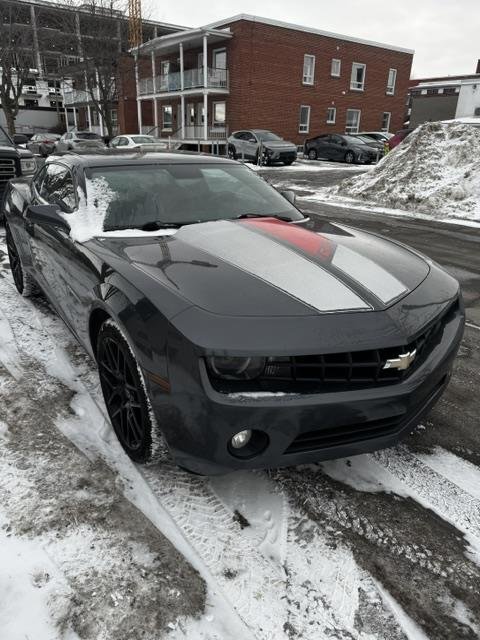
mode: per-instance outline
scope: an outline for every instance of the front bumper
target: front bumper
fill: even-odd
[[[408,377],[396,384],[341,392],[331,392],[305,395],[225,394],[218,392],[211,386],[204,363],[200,360],[200,384],[195,383],[196,373],[172,369],[172,378],[178,380],[167,395],[149,385],[154,411],[178,464],[194,472],[207,475],[221,474],[237,469],[248,469],[287,466],[349,456],[392,446],[413,429],[439,398],[448,384],[452,366],[462,338],[464,325],[464,311],[461,305],[444,326],[441,338],[420,366]],[[228,443],[234,434],[245,429],[257,429],[266,432],[270,443],[262,453],[249,459],[238,459],[229,452]]]

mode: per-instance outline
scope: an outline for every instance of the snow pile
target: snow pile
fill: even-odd
[[[337,195],[364,200],[383,206],[419,212],[437,218],[461,218],[480,221],[480,129],[459,123],[446,124],[437,122],[424,124],[416,130],[369,172],[345,180],[330,193]]]
[[[84,242],[103,233],[104,225],[104,221],[109,205],[117,198],[117,194],[110,188],[105,178],[101,177],[87,181],[87,201],[82,191],[78,189],[79,199],[79,206],[78,210],[71,214],[67,214],[64,216],[71,228],[70,235],[73,240],[79,242]]]

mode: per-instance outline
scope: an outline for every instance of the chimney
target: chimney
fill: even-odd
[[[477,65],[476,72],[477,74],[480,73],[480,60],[479,58]]]

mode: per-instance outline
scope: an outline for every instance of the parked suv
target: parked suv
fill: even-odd
[[[0,222],[3,222],[3,198],[5,189],[10,179],[16,177],[30,175],[34,173],[36,169],[36,162],[32,153],[28,149],[20,148],[16,145],[23,145],[27,143],[28,138],[21,134],[16,134],[12,139],[2,127],[0,127]]]
[[[56,151],[61,152],[70,150],[81,151],[91,149],[104,149],[106,146],[101,136],[95,133],[88,131],[78,131],[76,132],[68,132],[62,135],[60,139],[56,144]]]
[[[251,160],[258,162],[261,147],[263,151],[263,159],[266,164],[271,164],[276,162],[280,162],[286,165],[292,164],[297,158],[297,149],[294,143],[286,141],[279,136],[268,130],[253,129],[234,132],[228,139],[228,153],[230,158],[235,159],[240,159]]]
[[[305,142],[304,153],[310,160],[323,159],[341,161],[351,164],[356,163],[362,163],[367,164],[378,161],[378,153],[377,149],[361,139],[353,135],[331,134],[324,134],[310,139]]]
[[[49,154],[54,152],[56,144],[60,138],[60,135],[53,133],[46,132],[48,133],[42,133],[34,134],[30,140],[26,145],[26,148],[30,150],[32,153],[37,154],[43,157],[47,157]]]

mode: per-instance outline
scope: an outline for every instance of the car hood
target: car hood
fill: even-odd
[[[280,140],[278,141],[264,141],[263,146],[268,149],[277,150],[286,150],[284,149],[292,150],[296,150],[296,145],[288,141]]]
[[[106,250],[115,255],[114,263],[122,266],[126,277],[130,271],[136,283],[141,278],[143,292],[153,303],[161,299],[162,285],[191,305],[212,313],[227,316],[300,316],[354,312],[371,312],[386,309],[413,291],[427,277],[430,267],[425,260],[406,248],[379,237],[346,227],[310,221],[301,225],[282,222],[272,218],[256,218],[239,221],[219,221],[188,225],[166,236],[128,237],[105,236],[94,241],[101,244],[104,258]]]

